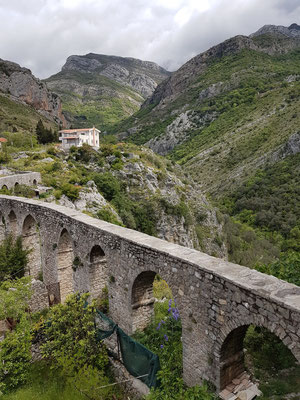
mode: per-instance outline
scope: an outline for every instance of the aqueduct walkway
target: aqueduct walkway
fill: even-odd
[[[251,324],[264,327],[277,335],[300,362],[300,288],[275,278],[241,266],[131,230],[101,221],[62,206],[2,195],[0,199],[0,239],[8,232],[22,235],[25,246],[33,248],[30,257],[30,275],[37,276],[42,273],[51,299],[57,302],[64,300],[67,294],[76,291],[90,291],[95,296],[100,293],[104,285],[108,284],[110,315],[129,335],[135,329],[146,325],[153,309],[152,288],[153,279],[157,273],[167,281],[176,300],[182,321],[183,363],[184,379],[187,384],[194,385],[206,379],[214,383],[219,391],[243,370],[243,340],[247,327]]]

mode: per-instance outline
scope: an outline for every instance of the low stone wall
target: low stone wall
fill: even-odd
[[[0,177],[0,190],[6,187],[8,189],[14,189],[17,184],[22,185],[33,186],[37,184],[41,183],[41,174],[38,172],[25,172],[23,173],[19,173],[17,174]]]

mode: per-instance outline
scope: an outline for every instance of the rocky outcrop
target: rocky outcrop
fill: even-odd
[[[189,110],[178,115],[170,125],[168,125],[164,133],[158,137],[153,138],[145,144],[147,146],[157,153],[161,155],[167,155],[171,151],[178,145],[182,143],[188,139],[194,130],[202,128],[213,121],[216,118],[217,114],[216,112],[212,112],[199,116],[193,110]]]
[[[291,155],[299,154],[300,150],[300,132],[297,132],[293,134],[288,138],[287,142],[282,145],[273,153],[271,155],[268,160],[269,162],[274,163],[278,162]]]
[[[251,37],[260,36],[260,35],[269,34],[279,34],[292,38],[300,38],[300,27],[298,24],[294,23],[288,27],[272,25],[265,25],[257,31],[249,36]]]
[[[110,211],[117,219],[121,224],[122,220],[118,215],[115,210],[105,199],[98,191],[96,186],[93,181],[89,181],[84,189],[80,191],[78,199],[73,202],[66,196],[62,195],[60,199],[56,200],[54,196],[51,196],[45,199],[46,202],[52,202],[56,201],[60,205],[74,209],[83,212],[87,212],[91,214],[97,214],[98,211],[104,208]]]
[[[112,80],[130,87],[139,93],[145,98],[151,95],[158,84],[163,80],[170,75],[170,73],[155,63],[132,58],[127,58],[115,56],[99,55],[100,54],[89,53],[88,55],[82,56],[73,55],[68,58],[64,66],[62,67],[62,71],[67,71],[69,70],[102,75]]]
[[[12,100],[24,103],[32,107],[47,118],[54,122],[61,124],[66,125],[66,121],[62,112],[62,108],[60,98],[55,94],[50,92],[45,84],[34,76],[29,69],[20,67],[18,64],[0,59],[0,91],[11,98]]]
[[[154,63],[131,58],[101,55],[91,53],[83,56],[73,55],[68,58],[61,71],[46,80],[47,86],[62,98],[68,120],[73,124],[80,127],[98,126],[103,131],[116,123],[130,116],[138,110],[145,99],[152,94],[158,84],[171,74]]]

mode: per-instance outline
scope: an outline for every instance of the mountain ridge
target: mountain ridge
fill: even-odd
[[[103,130],[136,112],[147,97],[152,94],[158,83],[170,75],[170,73],[155,63],[127,57],[112,56],[90,53],[82,56],[74,55],[69,56],[61,71],[45,80],[48,87],[62,97],[64,109],[70,121],[78,126],[86,127],[92,124]]]
[[[42,81],[35,77],[29,69],[25,68],[14,62],[0,59],[0,95],[7,98],[10,101],[16,102],[31,107],[50,121],[64,126],[68,125],[62,112],[62,107],[60,98],[56,94],[52,93]]]

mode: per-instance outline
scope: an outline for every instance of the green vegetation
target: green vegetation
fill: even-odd
[[[5,281],[0,284],[0,320],[4,319],[9,322],[10,326],[15,328],[13,331],[8,333],[3,341],[0,342],[0,393],[9,391],[26,382],[28,375],[28,369],[31,358],[30,348],[31,342],[30,324],[29,315],[26,311],[28,307],[28,302],[31,296],[30,282],[30,278],[23,278],[12,281]]]
[[[17,280],[13,282],[2,284],[0,288],[0,314],[2,318],[9,315],[14,317],[15,327],[13,331],[7,334],[4,340],[0,344],[0,392],[4,393],[3,399],[34,398],[39,395],[44,399],[54,399],[58,393],[67,399],[73,398],[77,399],[88,398],[95,400],[111,399],[112,395],[121,396],[121,392],[118,386],[111,386],[112,379],[108,364],[107,354],[102,342],[96,342],[94,319],[95,313],[95,304],[87,304],[88,294],[69,296],[64,305],[57,305],[47,312],[30,315],[28,311],[28,303],[30,289],[29,278],[23,280]],[[30,350],[32,342],[41,346],[43,360],[32,364]],[[15,301],[6,309],[2,310],[3,299],[6,305],[8,301]]]
[[[53,400],[57,399],[66,400],[86,400],[86,396],[77,391],[75,387],[69,384],[65,381],[62,378],[59,370],[50,369],[48,363],[42,362],[38,362],[30,365],[28,371],[27,384],[12,392],[4,395],[2,395],[2,400]]]
[[[189,388],[184,385],[182,377],[182,347],[181,336],[182,332],[181,323],[178,310],[172,298],[172,294],[166,282],[156,275],[153,287],[153,294],[157,299],[161,300],[165,299],[165,301],[155,303],[155,312],[153,322],[142,332],[135,333],[134,338],[144,345],[160,357],[161,370],[157,373],[160,381],[160,386],[151,392],[147,397],[148,400],[187,400],[191,399],[198,400],[212,400],[217,398],[206,384]]]
[[[22,249],[22,239],[23,238],[19,237],[15,239],[12,235],[8,235],[0,245],[0,281],[11,278],[21,278],[24,274],[27,265],[28,259],[29,250]]]
[[[282,248],[284,251],[289,250],[300,251],[300,194],[299,189],[300,175],[300,171],[298,167],[300,162],[300,153],[287,157],[283,160],[259,170],[247,181],[239,187],[223,200],[226,209],[232,216],[254,228],[273,233],[273,235],[278,234],[282,236]]]
[[[52,129],[47,129],[43,124],[42,120],[40,119],[37,124],[36,129],[36,134],[38,143],[43,144],[54,142],[58,140],[58,137],[56,132],[52,131]]]
[[[4,94],[0,93],[0,132],[4,131],[21,132],[26,132],[33,133],[39,120],[41,119],[45,125],[54,128],[57,126],[48,120],[39,113],[32,107],[22,103],[18,103],[8,98]]]
[[[85,127],[96,126],[102,130],[107,130],[116,123],[124,119],[138,110],[139,106],[143,101],[143,98],[131,88],[121,84],[102,75],[69,70],[67,71],[62,71],[47,80],[53,90],[59,94],[62,99],[63,110],[76,127]],[[80,85],[83,95],[78,95],[72,87]],[[95,86],[99,88],[95,95]],[[63,80],[63,86],[59,81]]]
[[[299,393],[300,389],[300,366],[296,364],[296,360],[292,354],[274,334],[263,328],[250,326],[245,337],[244,343],[246,350],[246,363],[249,369],[260,382],[259,387],[263,394],[259,399],[266,400],[273,396],[277,400],[282,399],[282,396],[292,393]],[[296,397],[289,397],[292,399],[296,399]]]

